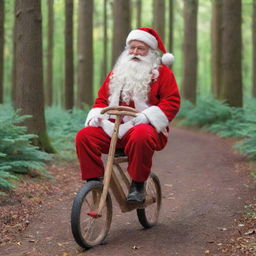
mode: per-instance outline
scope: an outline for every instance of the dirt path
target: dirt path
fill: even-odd
[[[210,134],[174,128],[171,134],[168,147],[160,153],[156,154],[153,168],[160,178],[164,197],[159,224],[151,230],[143,230],[139,224],[135,212],[122,214],[118,208],[114,207],[113,220],[110,233],[105,244],[84,252],[74,242],[70,229],[70,210],[74,194],[82,184],[76,172],[77,166],[72,168],[63,168],[63,174],[71,173],[72,179],[66,178],[64,189],[43,202],[41,211],[30,223],[25,231],[16,237],[16,243],[7,245],[0,248],[0,255],[5,256],[9,255],[14,256],[23,255],[50,256],[61,255],[66,256],[77,255],[84,256],[97,255],[126,256],[135,255],[150,256],[157,255],[184,256],[223,255],[216,250],[220,243],[233,232],[232,225],[235,219],[243,213],[246,201],[252,197],[254,191],[248,187],[248,173],[244,170],[247,164],[245,159],[238,154],[233,153],[231,147],[232,143],[228,140],[224,140]]]

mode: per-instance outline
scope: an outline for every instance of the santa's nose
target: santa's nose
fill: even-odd
[[[136,55],[138,55],[139,51],[140,50],[136,47],[132,48],[134,49],[131,49],[130,53]]]

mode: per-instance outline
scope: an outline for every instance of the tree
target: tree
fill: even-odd
[[[47,54],[47,63],[46,82],[46,87],[45,85],[46,91],[46,105],[51,106],[53,103],[53,48],[54,40],[53,42],[54,24],[54,13],[53,6],[54,0],[48,0],[48,32],[47,37],[48,41]]]
[[[136,26],[137,28],[141,27],[141,22],[142,6],[142,2],[141,0],[137,0],[136,3]]]
[[[66,0],[65,3],[65,109],[72,109],[74,105],[74,98],[73,100],[74,94],[73,84],[74,82],[74,77],[73,56],[73,0]]]
[[[107,21],[107,0],[104,0],[103,15],[103,55],[102,66],[101,81],[103,82],[107,74],[107,69],[108,51],[107,53],[108,45],[108,37],[107,30],[108,26]]]
[[[4,41],[4,0],[0,0],[0,104],[3,103],[3,70],[3,59]]]
[[[12,65],[12,81],[11,96],[13,105],[15,106],[16,96],[16,36],[17,32],[16,31],[17,23],[17,19],[15,18],[13,26],[13,48]],[[16,17],[17,9],[18,2],[16,1],[15,0],[14,11]]]
[[[165,40],[165,0],[153,0],[154,2],[153,7],[153,11],[154,27],[160,36],[163,41]]]
[[[253,22],[252,29],[253,33],[252,31],[253,51],[253,84],[252,93],[253,97],[256,97],[256,0],[254,0],[253,3],[253,19],[252,24]]]
[[[174,17],[173,13],[175,12],[173,12],[174,6],[174,2],[173,0],[169,0],[169,24],[168,28],[169,26],[169,32],[168,30],[169,34],[168,38],[169,40],[169,52],[173,52],[173,41],[174,37],[173,33],[174,33],[173,27]]]
[[[222,36],[222,4],[222,0],[213,0],[212,3],[212,10],[211,31],[211,43],[212,45],[211,66],[212,90],[213,95],[217,98],[220,98],[221,82],[221,60],[222,52],[221,48]]]
[[[127,36],[130,31],[130,1],[124,0],[114,0],[113,7],[113,33],[112,54],[112,63],[113,65],[120,54],[123,50],[125,45],[126,39]]]
[[[15,103],[17,108],[21,109],[21,114],[29,115],[33,116],[24,122],[28,129],[28,132],[38,135],[38,138],[33,140],[33,144],[37,145],[42,149],[50,153],[54,152],[54,150],[51,146],[47,134],[44,112],[43,76],[42,53],[42,28],[41,5],[41,0],[16,0],[16,33],[15,37],[17,41],[16,44],[16,85],[17,89],[16,94],[16,99]]]
[[[193,103],[196,103],[197,83],[197,63],[198,59],[197,54],[197,20],[198,4],[198,0],[184,0],[184,27],[183,50],[183,54],[184,64],[183,75],[182,92],[185,99],[189,100]]]
[[[77,101],[77,105],[80,109],[84,103],[91,105],[93,101],[93,0],[79,0],[78,28],[78,88]]]
[[[231,106],[238,107],[242,107],[243,102],[242,100],[243,96],[242,85],[242,77],[241,58],[242,60],[241,51],[242,47],[241,14],[241,0],[223,0],[222,25],[223,32],[222,35],[222,64],[221,66],[222,70],[221,93],[220,98],[225,101]]]

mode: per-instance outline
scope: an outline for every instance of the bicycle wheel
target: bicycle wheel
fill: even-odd
[[[144,208],[138,208],[137,210],[137,214],[140,224],[145,228],[150,228],[154,226],[157,223],[159,215],[161,204],[161,189],[160,182],[157,176],[153,173],[151,173],[151,174],[147,181],[145,185],[146,201],[148,197],[149,198],[154,201],[153,202],[153,203]]]
[[[103,188],[103,184],[98,181],[90,181],[85,184],[81,189],[77,195],[73,203],[71,214],[71,227],[74,238],[77,243],[82,247],[87,249],[99,244],[103,242],[107,235],[110,228],[112,217],[112,203],[111,198],[109,193],[108,193],[105,204],[100,217],[97,217],[95,214],[97,211],[99,203]]]

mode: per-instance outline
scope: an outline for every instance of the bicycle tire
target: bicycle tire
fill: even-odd
[[[140,223],[144,228],[150,228],[154,226],[157,223],[160,211],[161,205],[161,195],[162,197],[160,181],[157,176],[153,173],[151,173],[145,185],[145,189],[146,197],[146,199],[148,195],[154,198],[154,203],[149,205],[148,206],[144,208],[140,208],[136,209],[137,211],[137,216]]]
[[[112,219],[112,202],[109,192],[107,195],[106,202],[102,211],[102,216],[96,218],[87,214],[95,213],[98,208],[99,202],[103,189],[103,184],[98,181],[90,181],[85,184],[81,189],[75,198],[73,204],[71,212],[71,228],[73,236],[78,245],[83,248],[88,249],[97,245],[101,244],[105,239],[109,231]]]

